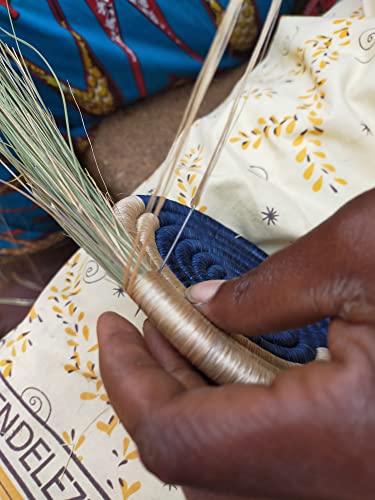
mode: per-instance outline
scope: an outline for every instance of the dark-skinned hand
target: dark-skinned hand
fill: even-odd
[[[270,387],[237,385],[219,387],[211,386],[165,342],[159,333],[146,323],[143,338],[126,320],[109,313],[101,317],[98,327],[102,376],[115,410],[138,446],[141,457],[146,467],[165,482],[219,494],[223,500],[234,497],[298,500],[308,499],[363,500],[375,498],[375,320],[375,191],[369,191],[346,205],[324,223],[289,247],[272,256],[256,269],[238,279],[223,283],[208,282],[188,290],[189,298],[213,322],[224,330],[249,335],[258,335],[301,326],[328,317],[333,318],[329,330],[329,346],[332,360],[328,362],[316,362],[283,372]]]

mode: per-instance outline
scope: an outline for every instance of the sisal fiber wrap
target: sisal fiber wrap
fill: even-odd
[[[292,354],[291,359],[298,357],[298,362],[274,354],[273,349],[265,349],[259,340],[255,342],[242,336],[225,333],[214,326],[195,308],[184,297],[185,287],[200,281],[206,277],[198,276],[202,266],[198,265],[190,268],[185,263],[171,260],[170,265],[165,267],[161,273],[157,272],[163,261],[160,251],[164,253],[168,247],[168,240],[173,239],[174,233],[168,221],[178,230],[179,226],[178,215],[184,215],[186,208],[174,202],[167,201],[165,208],[158,217],[151,213],[144,213],[148,197],[130,197],[117,204],[117,215],[127,231],[134,239],[138,235],[141,244],[151,230],[152,238],[147,241],[146,256],[155,270],[138,276],[127,292],[154,324],[180,353],[212,380],[219,384],[236,383],[270,384],[280,371],[311,360],[306,358],[306,353],[314,352],[314,359],[326,359],[328,351],[324,348],[325,330],[325,323],[310,326],[303,330],[283,332],[272,336],[274,345],[281,344],[285,350],[289,341]],[[240,241],[235,240],[231,231],[205,215],[197,213],[196,220],[201,229],[197,231],[193,221],[192,225],[182,237],[177,255],[187,246],[191,249],[195,246],[192,236],[200,241],[198,257],[207,262],[207,244],[212,258],[211,267],[224,274],[223,279],[232,277],[231,272],[238,275],[257,265],[266,257],[264,253],[244,240]],[[223,266],[229,270],[229,275],[217,264],[227,249],[227,257],[232,252],[232,266]],[[242,257],[235,253],[229,242],[235,243],[242,253]],[[303,339],[294,346],[293,338]],[[304,355],[297,357],[292,347],[296,347],[296,352]],[[165,249],[159,239],[164,239]],[[271,346],[271,339],[264,342]],[[226,249],[226,241],[230,248]],[[309,337],[310,342],[305,341]]]

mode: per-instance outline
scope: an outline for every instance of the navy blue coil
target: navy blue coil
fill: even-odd
[[[221,279],[227,280],[239,276],[256,267],[266,259],[267,255],[260,249],[213,219],[195,210],[192,215],[180,238],[178,243],[168,261],[168,266],[180,281],[187,287],[206,280]],[[291,330],[255,337],[249,337],[250,340],[278,357],[296,363],[306,363],[312,361],[316,358],[316,350],[320,347],[327,347],[327,333],[329,320],[324,320],[302,329]],[[189,211],[187,207],[173,201],[167,200],[159,216],[160,228],[156,233],[156,243],[161,256],[164,260]],[[141,196],[142,200],[147,204],[149,196]]]

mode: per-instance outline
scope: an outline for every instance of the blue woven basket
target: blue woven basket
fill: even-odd
[[[168,262],[168,266],[179,280],[187,287],[203,281],[215,279],[230,279],[239,276],[256,267],[268,257],[262,250],[211,218],[195,210]],[[327,347],[327,333],[329,320],[325,320],[301,329],[284,331],[279,333],[266,335],[259,337],[249,337],[250,340],[269,352],[282,359],[296,363],[308,363],[316,358],[318,348]],[[159,216],[160,229],[156,232],[155,239],[161,258],[165,258],[185,219],[189,209],[179,203],[167,200]],[[147,204],[149,196],[139,197]]]

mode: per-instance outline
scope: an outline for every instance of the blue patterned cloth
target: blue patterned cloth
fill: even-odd
[[[162,89],[183,78],[192,78],[199,72],[213,37],[229,0],[29,0],[9,0],[12,17],[17,35],[26,40],[42,52],[54,69],[65,91],[69,105],[71,130],[78,148],[84,147],[83,129],[79,114],[72,101],[66,83],[70,84],[85,120],[86,125],[89,129],[103,116],[118,108]],[[30,242],[40,241],[58,229],[57,224],[42,211],[25,198],[0,184],[0,256],[27,253],[33,248]],[[242,21],[238,26],[220,67],[227,68],[235,65],[241,60],[244,50],[249,49],[258,25],[263,22],[272,0],[248,0],[245,4]],[[56,84],[43,63],[34,52],[24,47],[23,53],[43,99],[65,133],[61,101],[56,89]],[[0,25],[9,30],[9,21],[5,0],[0,0]],[[0,165],[0,180],[9,180],[9,173]],[[291,9],[292,0],[284,0],[283,12]]]

